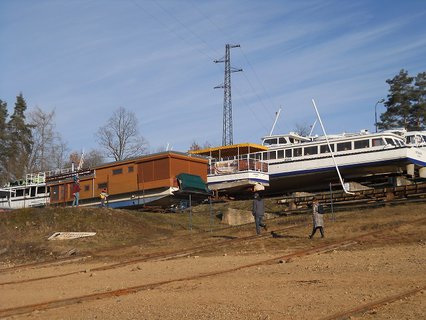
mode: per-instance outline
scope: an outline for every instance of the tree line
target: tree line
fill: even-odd
[[[91,167],[102,164],[108,159],[118,161],[142,155],[147,153],[148,143],[139,133],[136,115],[122,107],[118,108],[109,119],[105,125],[99,128],[95,135],[95,137],[99,144],[99,149],[93,149],[84,153],[77,151],[70,151],[67,144],[56,130],[55,125],[55,111],[47,112],[38,107],[27,113],[27,104],[21,92],[16,98],[13,112],[9,117],[7,103],[0,99],[0,187],[9,182],[22,179],[29,173],[52,171],[57,169],[70,168],[74,162],[76,168],[82,159],[85,167]]]

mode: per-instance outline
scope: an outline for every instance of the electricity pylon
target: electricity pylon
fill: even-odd
[[[223,127],[222,146],[231,145],[233,144],[233,136],[232,113],[231,86],[231,73],[236,72],[242,71],[242,69],[238,69],[231,67],[230,62],[230,48],[240,47],[240,45],[234,45],[226,44],[225,49],[225,55],[222,59],[218,60],[214,60],[215,63],[225,63],[225,67],[224,84],[214,87],[215,89],[220,88],[224,88],[223,116]]]

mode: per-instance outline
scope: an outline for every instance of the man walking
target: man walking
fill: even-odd
[[[264,201],[262,197],[261,197],[259,193],[255,193],[253,202],[253,206],[252,213],[255,219],[256,231],[256,232],[259,236],[260,232],[260,227],[263,227],[267,232],[267,225],[263,223],[264,211]]]
[[[324,236],[324,231],[323,227],[324,223],[323,221],[322,208],[320,211],[320,208],[319,201],[315,199],[313,202],[312,209],[313,227],[312,232],[309,238],[312,239],[312,238],[316,232],[317,229],[319,229],[321,234],[321,238],[325,237]]]

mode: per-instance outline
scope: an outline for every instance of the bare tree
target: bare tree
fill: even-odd
[[[84,163],[83,167],[86,168],[92,168],[100,165],[104,163],[105,163],[105,161],[104,156],[102,151],[95,149],[93,149],[84,155]]]
[[[308,136],[312,128],[313,127],[305,123],[301,124],[296,124],[294,131],[296,133],[302,136]]]
[[[54,145],[54,151],[52,155],[52,159],[51,159],[53,166],[51,166],[55,169],[60,169],[65,168],[69,150],[67,143],[65,141],[64,142],[60,136],[56,136],[56,141]]]
[[[194,140],[191,145],[189,149],[189,151],[198,151],[198,150],[211,148],[212,144],[207,141],[201,146],[199,143]]]
[[[148,143],[138,132],[138,122],[135,114],[132,112],[120,107],[113,114],[107,122],[107,124],[99,128],[96,134],[97,139],[101,147],[106,150],[106,156],[114,159],[118,161],[146,154]]]
[[[31,129],[33,141],[28,166],[29,172],[44,171],[55,169],[57,168],[58,158],[63,158],[63,155],[59,155],[58,152],[60,153],[66,149],[66,145],[62,140],[59,133],[55,132],[55,125],[54,121],[55,113],[54,111],[49,112],[45,112],[37,106],[33,111],[29,113],[29,122]],[[58,147],[61,146],[62,150]]]

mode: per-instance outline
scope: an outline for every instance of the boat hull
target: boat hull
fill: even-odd
[[[335,160],[341,174],[345,181],[358,179],[364,177],[370,177],[388,175],[400,175],[407,174],[407,169],[409,165],[413,165],[415,169],[426,167],[426,152],[416,148],[407,148],[396,148],[371,151],[364,153],[357,153],[336,155]],[[329,184],[339,182],[337,171],[332,158],[328,157],[318,158],[319,157],[309,159],[305,157],[299,161],[295,161],[269,162],[269,173],[270,185],[269,192],[279,192],[302,191],[319,190],[327,188]]]
[[[207,183],[210,190],[219,192],[228,193],[240,193],[246,192],[251,189],[256,185],[269,186],[269,176],[267,173],[255,171],[244,171],[230,174],[216,175],[209,175],[207,178]]]

